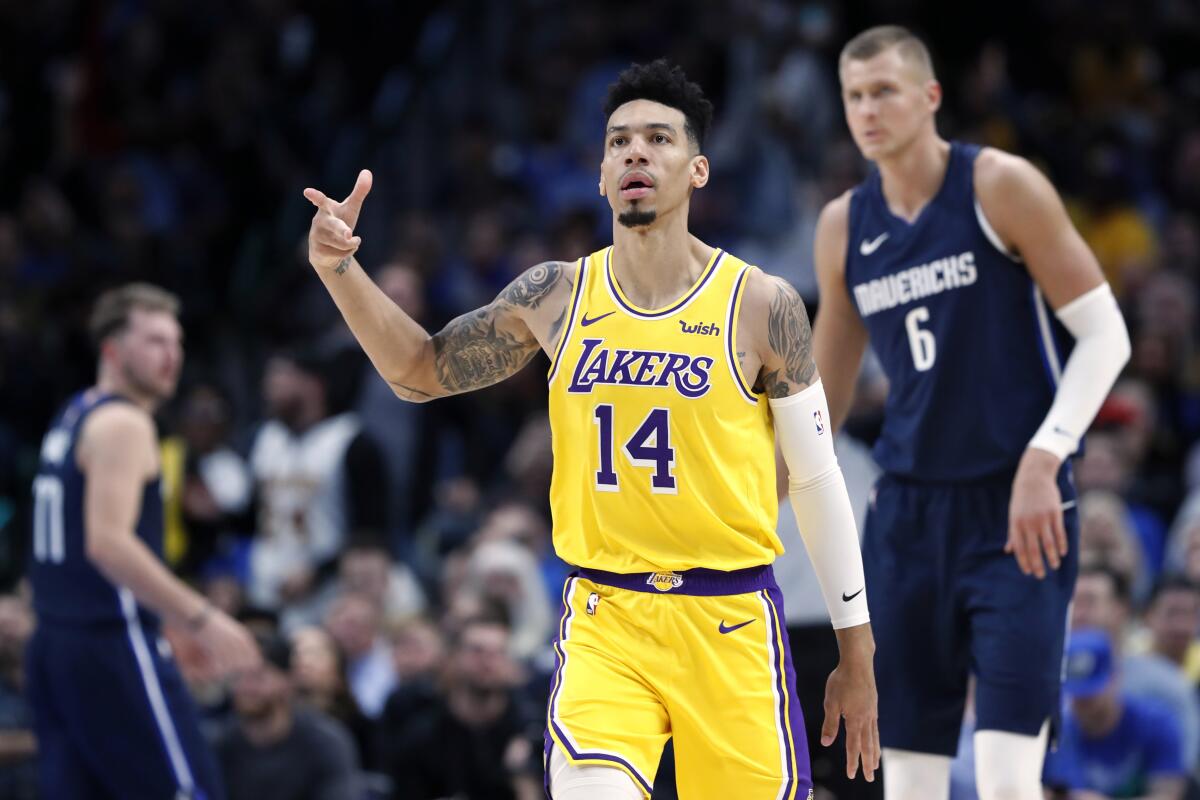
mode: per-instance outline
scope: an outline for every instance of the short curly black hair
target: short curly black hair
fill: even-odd
[[[709,131],[713,114],[713,106],[697,83],[689,81],[682,68],[661,58],[646,64],[632,64],[619,75],[617,81],[609,86],[604,105],[605,119],[609,118],[615,110],[625,103],[641,99],[653,101],[681,111],[685,118],[685,129],[690,141],[701,149]]]

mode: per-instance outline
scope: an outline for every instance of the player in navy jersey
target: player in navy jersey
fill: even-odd
[[[40,796],[47,800],[92,798],[209,799],[223,796],[212,757],[201,737],[193,705],[160,631],[160,619],[179,626],[197,636],[216,675],[254,666],[260,658],[251,634],[171,574],[162,563],[163,515],[157,438],[151,412],[174,392],[183,356],[177,298],[156,287],[133,283],[99,297],[90,330],[99,349],[98,383],[73,397],[56,418],[42,443],[40,467],[33,488],[35,507],[30,575],[38,624],[28,652],[29,694],[37,736]]]
[[[1072,226],[1052,185],[1025,160],[1006,153],[940,139],[934,119],[942,97],[926,47],[903,27],[871,28],[845,45],[839,65],[845,113],[855,143],[874,167],[863,184],[828,204],[817,223],[815,258],[821,295],[813,351],[825,383],[834,426],[845,418],[864,349],[870,342],[891,384],[875,455],[884,472],[873,493],[864,532],[864,557],[877,642],[876,664],[885,795],[889,800],[937,800],[947,798],[950,761],[957,747],[969,672],[977,676],[976,780],[981,800],[1042,798],[1040,776],[1048,731],[1058,705],[1063,640],[1077,564],[1077,521],[1068,461],[1129,355],[1129,339],[1116,303],[1091,252]]]

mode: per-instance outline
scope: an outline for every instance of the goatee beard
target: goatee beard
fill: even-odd
[[[634,208],[619,214],[617,220],[621,225],[630,228],[650,225],[656,220],[657,214],[655,210],[642,210]]]

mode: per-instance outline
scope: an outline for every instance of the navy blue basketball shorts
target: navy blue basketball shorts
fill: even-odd
[[[164,641],[138,620],[108,625],[78,626],[40,623],[27,652],[28,688],[38,746],[38,778],[41,797],[47,800],[218,800],[224,796],[213,757],[200,732],[195,707]]]
[[[875,486],[865,524],[863,549],[870,611],[877,648],[875,662],[879,699],[879,724],[882,747],[953,756],[959,741],[969,674],[975,675],[977,728],[1036,736],[1047,719],[1057,719],[1068,610],[1078,570],[1078,518],[1068,469],[1059,481],[1070,550],[1060,568],[1041,580],[1022,574],[1014,557],[1005,551],[1012,477],[985,482],[954,484],[918,483],[886,474]]]

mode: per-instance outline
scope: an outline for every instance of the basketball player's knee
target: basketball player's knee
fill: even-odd
[[[1030,736],[992,730],[977,731],[974,736],[976,785],[979,800],[1040,800],[1043,796],[1041,777],[1047,740],[1048,726],[1044,726],[1039,736]]]
[[[550,776],[550,792],[554,800],[641,800],[645,796],[628,774],[614,767],[586,765],[572,765],[555,746],[552,751],[548,768]]]
[[[944,756],[885,748],[882,755],[883,781],[886,800],[946,800],[949,796],[949,781],[951,758]]]

